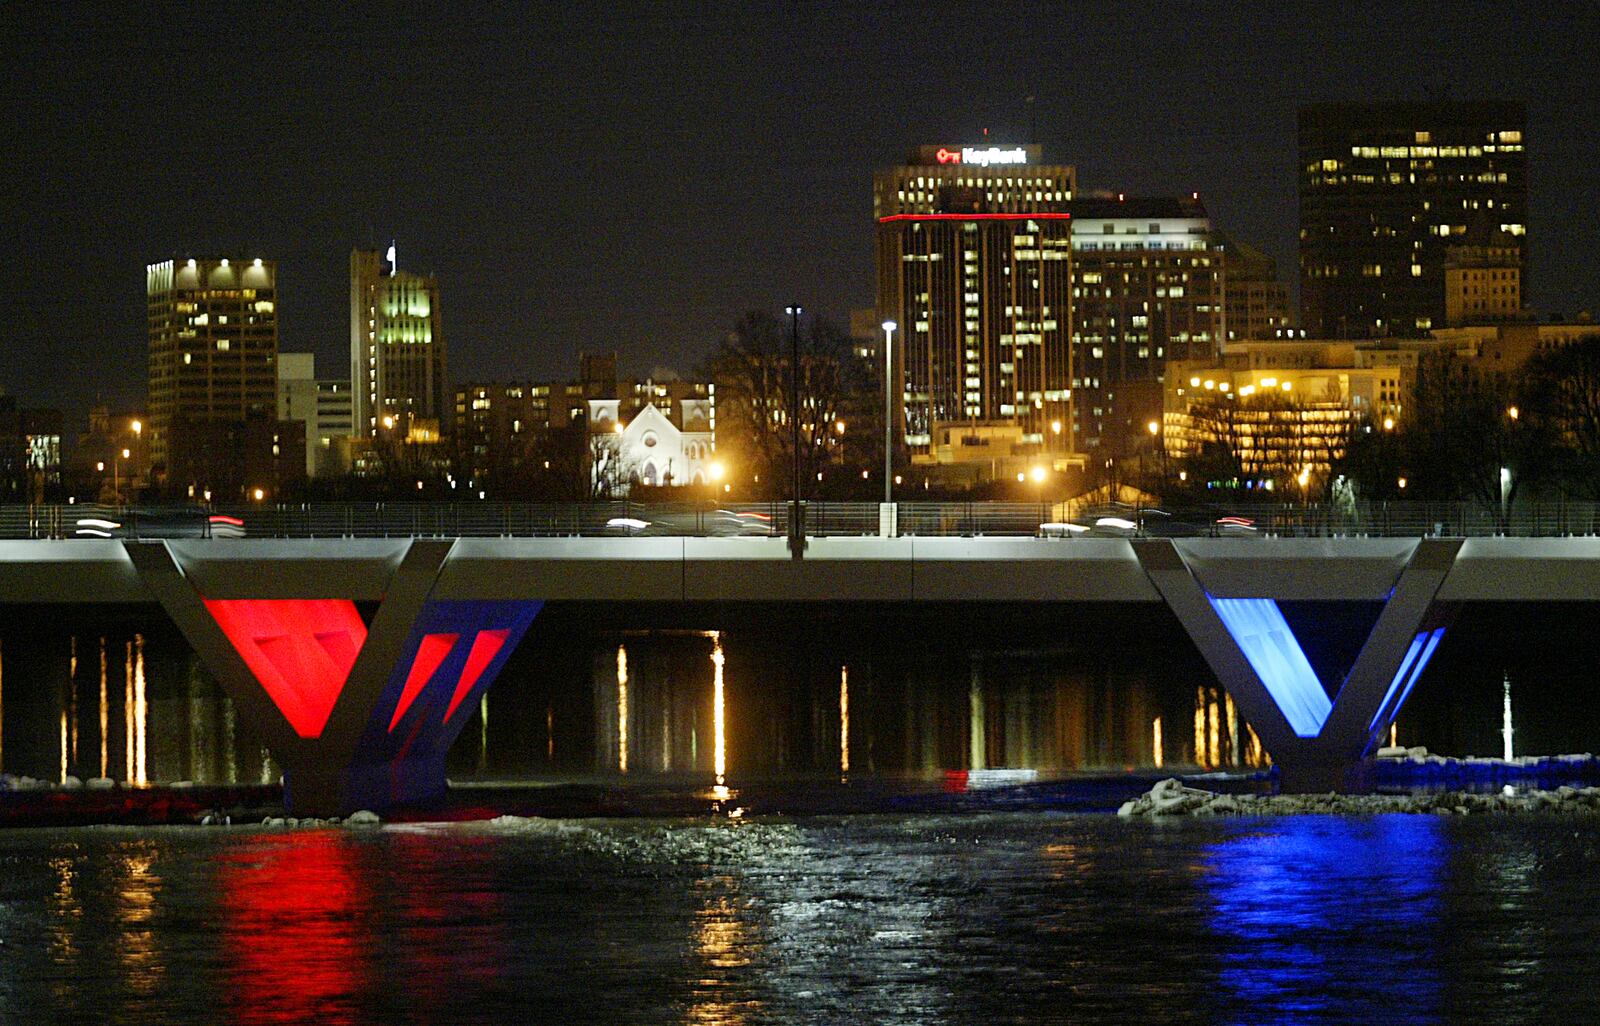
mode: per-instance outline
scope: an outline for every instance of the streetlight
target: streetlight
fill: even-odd
[[[884,481],[884,500],[886,504],[892,502],[892,417],[893,375],[892,371],[893,341],[893,334],[897,327],[896,321],[886,320],[881,324],[885,334],[884,355],[885,378],[884,455],[885,466]]]
[[[801,478],[799,412],[799,376],[800,372],[798,320],[803,310],[796,304],[785,308],[791,323],[791,372],[789,414],[791,426],[792,458],[792,506],[789,529],[789,541],[792,559],[803,559],[804,540],[801,504]]]

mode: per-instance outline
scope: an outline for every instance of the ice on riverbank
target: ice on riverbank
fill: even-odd
[[[1122,805],[1117,815],[1125,817],[1188,816],[1271,816],[1301,814],[1372,814],[1395,813],[1461,815],[1512,812],[1600,813],[1600,787],[1579,788],[1561,787],[1553,790],[1487,794],[1450,791],[1409,795],[1346,795],[1342,794],[1256,795],[1223,794],[1186,786],[1174,777],[1159,782],[1143,795]]]

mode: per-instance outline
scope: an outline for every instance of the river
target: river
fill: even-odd
[[[1396,816],[1156,823],[1038,811],[714,819],[522,820],[307,830],[107,827],[0,831],[0,1022],[215,1022],[988,1023],[1593,1022],[1600,913],[1600,829],[1578,818]]]

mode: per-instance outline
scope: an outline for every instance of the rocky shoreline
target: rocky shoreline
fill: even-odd
[[[1462,815],[1505,813],[1531,813],[1600,814],[1600,787],[1579,788],[1564,786],[1556,789],[1491,793],[1448,791],[1403,795],[1304,794],[1294,795],[1261,795],[1220,793],[1186,786],[1175,777],[1158,782],[1150,791],[1122,805],[1117,814],[1123,818],[1185,816],[1195,817],[1236,816],[1419,814]]]

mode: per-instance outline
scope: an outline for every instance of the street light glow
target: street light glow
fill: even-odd
[[[1036,465],[1032,468],[1031,473],[1032,479],[1037,483],[1041,483],[1046,479],[1047,473],[1044,467]]]
[[[1146,425],[1149,433],[1153,436],[1157,435],[1159,432],[1159,424],[1156,420],[1151,420]]]

